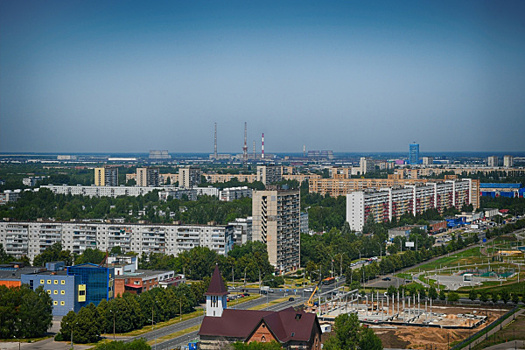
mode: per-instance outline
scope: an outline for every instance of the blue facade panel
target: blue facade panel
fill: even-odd
[[[86,285],[86,301],[81,305],[84,306],[93,303],[97,305],[104,299],[108,300],[113,298],[114,292],[114,268],[107,268],[91,264],[80,264],[82,265],[70,266],[67,269],[67,274],[79,276],[80,280],[80,284]]]
[[[26,284],[35,291],[38,287],[42,286],[47,293],[49,294],[53,301],[53,316],[64,316],[70,311],[78,312],[81,306],[77,300],[77,289],[80,279],[76,276],[70,276],[63,274],[54,274],[45,273],[41,274],[26,274],[21,276],[21,283]]]

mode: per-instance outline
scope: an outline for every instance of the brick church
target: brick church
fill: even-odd
[[[297,311],[291,307],[277,312],[269,311],[227,309],[227,291],[217,266],[216,265],[206,296],[206,313],[199,332],[201,349],[219,349],[225,344],[239,341],[249,343],[254,341],[259,342],[266,342],[277,341],[284,349],[297,349],[314,350],[321,349],[321,329],[316,314]]]

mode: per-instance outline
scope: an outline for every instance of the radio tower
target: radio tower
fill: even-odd
[[[244,138],[243,153],[243,157],[245,164],[247,161],[248,156],[247,152],[248,150],[247,143],[247,122],[245,122],[244,129]]]
[[[217,159],[217,129],[217,124],[215,121],[215,125],[214,140],[214,159]]]
[[[264,133],[262,133],[262,139],[261,154],[261,158],[264,159]]]

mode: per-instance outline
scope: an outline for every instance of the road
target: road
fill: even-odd
[[[152,346],[152,349],[157,350],[169,350],[186,345],[192,340],[196,339],[198,331],[194,331],[189,333]],[[262,310],[277,311],[293,306],[296,306],[304,303],[308,298],[299,295],[294,297],[294,301],[286,301],[278,304],[274,304]],[[282,295],[268,295],[268,296],[237,305],[237,309],[248,309],[277,299],[282,297]],[[174,333],[180,330],[186,329],[196,325],[201,325],[203,316],[193,319],[195,322],[190,326],[181,325],[180,329],[178,330],[168,332],[168,334]],[[151,332],[141,336],[149,341],[154,339],[155,334]]]

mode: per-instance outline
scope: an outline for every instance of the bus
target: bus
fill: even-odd
[[[324,279],[323,278],[322,283],[324,285],[329,285],[335,283],[336,279],[333,277],[328,277]]]

